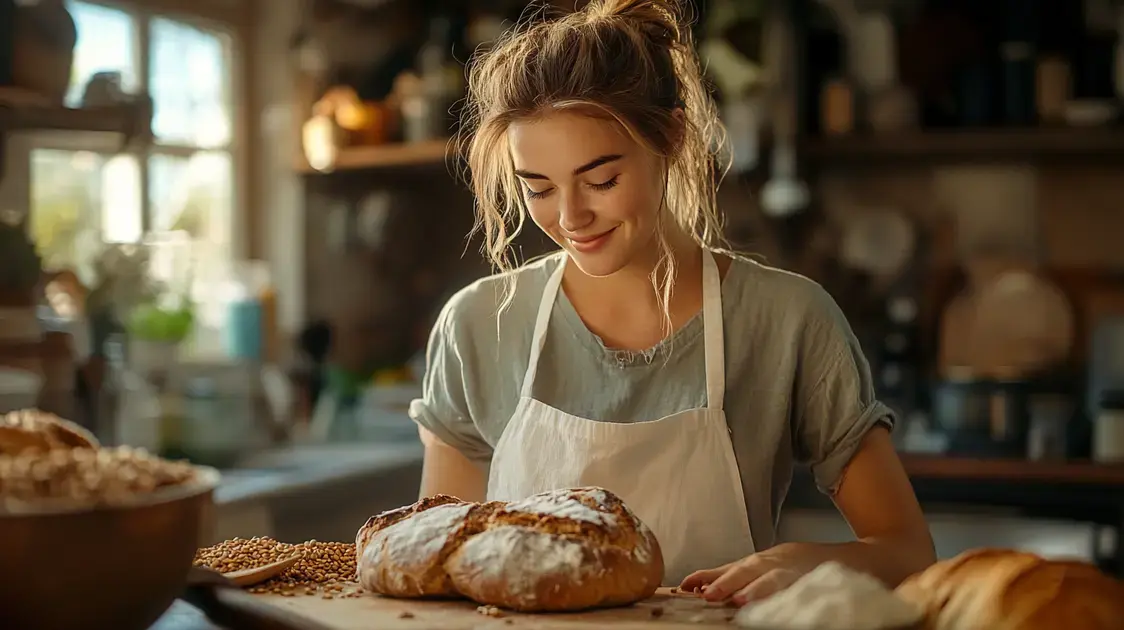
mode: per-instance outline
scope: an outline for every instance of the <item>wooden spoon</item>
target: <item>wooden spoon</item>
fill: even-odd
[[[240,587],[246,587],[261,583],[275,577],[296,563],[302,557],[298,553],[288,558],[266,565],[221,574],[233,584]]]

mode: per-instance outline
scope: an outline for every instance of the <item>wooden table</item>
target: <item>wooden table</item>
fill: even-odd
[[[998,506],[1016,508],[1032,516],[1080,520],[1113,527],[1122,533],[1120,540],[1124,543],[1124,465],[1108,465],[1089,462],[1034,462],[1017,460],[980,459],[906,454],[901,458],[922,504],[948,504]],[[177,602],[151,630],[224,630],[212,623],[198,610],[183,602]],[[807,469],[798,469],[788,503],[831,508],[830,501],[816,490]],[[1115,557],[1101,559],[1102,568],[1124,577],[1124,544],[1117,544]]]
[[[545,630],[647,630],[654,627],[664,630],[697,630],[728,628],[736,610],[726,605],[706,602],[701,597],[662,588],[654,596],[632,606],[563,614],[521,614],[504,611],[495,616],[482,613],[476,604],[467,601],[399,600],[366,595],[356,598],[336,597],[330,600],[314,595],[299,594],[292,597],[273,595],[254,595],[241,591],[222,589],[200,599],[200,605],[229,620],[231,630],[448,630],[499,630],[507,628]],[[153,630],[222,630],[187,611],[178,601],[177,606]]]

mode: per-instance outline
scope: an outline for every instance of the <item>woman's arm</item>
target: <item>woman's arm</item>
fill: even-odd
[[[833,499],[856,535],[856,542],[831,544],[819,543],[784,543],[730,564],[692,574],[680,586],[689,592],[701,587],[706,600],[717,601],[731,599],[738,605],[767,597],[785,588],[801,576],[827,561],[836,561],[878,578],[892,588],[911,574],[921,571],[935,561],[932,539],[907,477],[884,427],[871,428],[848,466]]]
[[[926,568],[936,560],[932,538],[923,514],[904,469],[891,441],[889,432],[884,426],[876,426],[870,430],[847,467],[832,499],[853,531],[857,541],[837,544],[809,543],[785,543],[764,552],[782,558],[792,558],[810,567],[833,560],[878,578],[890,587],[895,587],[907,577]]]
[[[458,450],[442,441],[430,431],[419,426],[419,434],[424,446],[424,459],[420,491],[421,498],[441,494],[447,494],[468,501],[481,502],[485,500],[487,481],[483,471]]]
[[[802,318],[803,328],[799,337],[800,367],[795,375],[792,420],[796,458],[810,464],[818,487],[831,497],[857,537],[855,542],[838,544],[784,543],[716,569],[701,571],[687,578],[682,586],[688,590],[704,587],[707,600],[733,599],[737,603],[764,597],[785,587],[823,562],[834,560],[876,577],[891,587],[935,561],[933,545],[924,518],[906,474],[889,438],[893,412],[877,401],[869,366],[851,329],[834,301],[821,289],[813,292]]]
[[[802,459],[810,463],[818,486],[830,496],[856,536],[856,542],[837,545],[804,544],[796,547],[813,559],[834,559],[871,574],[892,586],[936,560],[928,528],[908,478],[890,439],[893,410],[878,402],[869,365],[852,330],[838,306],[825,292],[820,291],[807,312],[802,353],[804,367],[797,375],[798,391],[805,393],[797,401],[795,419],[797,447]]]
[[[477,313],[495,307],[491,301],[480,302],[487,294],[471,286],[455,294],[445,305],[431,330],[426,351],[426,368],[422,381],[421,397],[410,402],[408,414],[418,426],[419,435],[424,447],[424,459],[419,492],[422,498],[443,493],[469,501],[482,501],[486,494],[486,469],[490,460],[492,448],[473,419],[473,405],[485,404],[470,392],[492,392],[498,389],[491,381],[480,382],[481,375],[475,360],[478,343],[472,322],[487,321]]]
[[[894,587],[910,575],[925,568],[936,560],[933,542],[926,522],[907,475],[891,441],[889,432],[879,425],[871,430],[847,467],[833,500],[855,534],[856,542],[833,545],[812,545],[825,555],[875,576]]]

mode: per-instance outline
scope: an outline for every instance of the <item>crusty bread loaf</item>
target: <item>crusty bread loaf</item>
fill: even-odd
[[[599,488],[579,488],[542,493],[517,502],[468,503],[443,494],[370,518],[356,535],[359,582],[369,591],[393,597],[464,597],[480,603],[523,612],[557,612],[626,605],[652,596],[663,578],[663,558],[655,535],[613,493]]]
[[[926,612],[926,630],[1118,630],[1124,626],[1124,583],[1108,576],[1090,564],[1073,561],[1051,561],[1029,553],[1000,549],[975,549],[938,563],[904,581],[896,591],[899,596],[921,606]]]
[[[412,505],[371,517],[359,531],[356,538],[357,568],[364,587],[372,592],[403,598],[460,596],[445,568],[446,559],[470,536],[482,530],[490,514],[500,504],[478,504],[466,502],[446,495],[436,495],[422,500]]]

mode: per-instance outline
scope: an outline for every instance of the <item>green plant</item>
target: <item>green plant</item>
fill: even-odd
[[[143,340],[172,343],[180,343],[191,333],[194,322],[194,308],[190,303],[184,302],[177,306],[167,306],[152,302],[139,305],[130,314],[125,328],[132,338]]]

